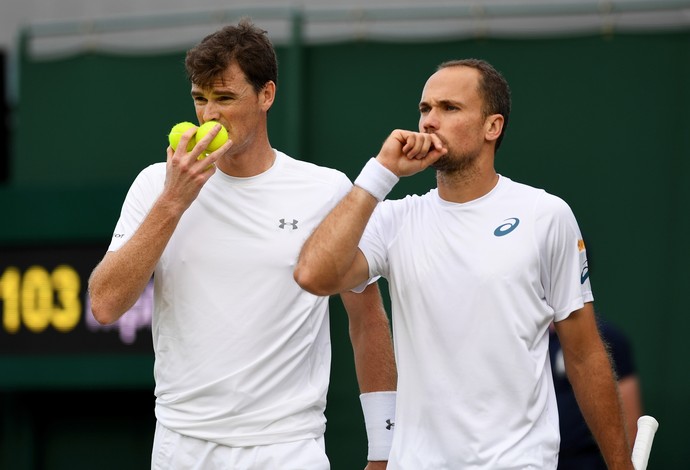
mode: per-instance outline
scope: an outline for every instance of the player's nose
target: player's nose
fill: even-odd
[[[219,108],[216,103],[211,100],[209,100],[204,107],[203,116],[203,122],[214,121],[220,121],[220,113]]]
[[[436,115],[433,110],[432,110],[420,117],[420,121],[419,126],[421,131],[428,133],[431,133],[439,129],[439,121]]]

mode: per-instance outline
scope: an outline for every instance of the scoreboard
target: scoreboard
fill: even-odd
[[[17,246],[0,248],[0,388],[28,384],[51,386],[52,377],[59,381],[87,386],[92,383],[113,382],[121,375],[126,383],[148,383],[152,381],[152,359],[151,320],[153,308],[152,281],[134,306],[112,325],[100,325],[92,315],[87,289],[89,276],[106,251],[108,245],[70,245],[65,246]],[[99,364],[106,365],[108,370],[100,370]]]

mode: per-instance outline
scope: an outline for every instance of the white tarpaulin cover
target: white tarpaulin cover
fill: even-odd
[[[347,3],[324,0],[305,0],[298,2],[281,2],[274,0],[245,0],[241,2],[214,0],[197,0],[193,2],[178,0],[11,0],[0,7],[0,46],[9,49],[16,45],[18,34],[24,32],[29,50],[35,56],[67,55],[88,50],[130,53],[144,53],[184,49],[223,24],[235,21],[242,16],[251,16],[257,24],[267,29],[276,44],[289,42],[296,37],[307,43],[318,43],[359,40],[412,41],[482,37],[515,38],[649,32],[690,29],[690,0],[621,0],[601,1],[579,0],[460,0],[446,1],[396,0],[351,0]]]

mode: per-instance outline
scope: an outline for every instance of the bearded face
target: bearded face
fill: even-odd
[[[440,158],[433,164],[431,165],[436,171],[449,174],[464,174],[470,171],[475,165],[479,156],[479,149],[460,151],[448,146],[448,153]]]
[[[462,175],[472,171],[476,166],[484,145],[485,125],[487,117],[483,110],[483,102],[478,91],[479,71],[468,67],[452,67],[437,71],[426,83],[419,106],[420,115],[419,128],[421,132],[433,133],[439,137],[449,152],[431,166],[439,172],[454,175]]]

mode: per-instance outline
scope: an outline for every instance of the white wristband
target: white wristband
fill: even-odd
[[[387,461],[389,457],[393,436],[395,420],[396,391],[386,391],[384,392],[376,392],[364,393],[360,395],[360,399],[364,416],[368,440],[368,453],[367,457],[368,461]]]
[[[381,164],[375,158],[371,158],[366,164],[354,182],[355,185],[363,189],[376,198],[379,202],[384,200],[387,195],[399,180],[396,175]]]

